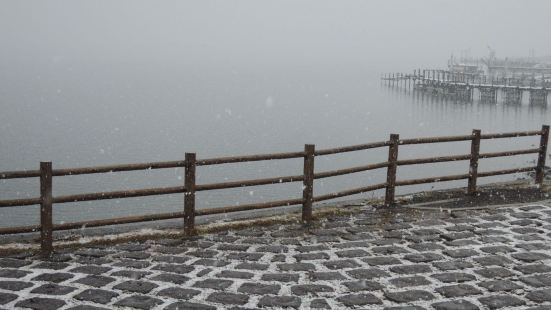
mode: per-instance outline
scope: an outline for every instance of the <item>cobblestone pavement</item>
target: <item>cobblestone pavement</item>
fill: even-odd
[[[50,261],[43,261],[22,255],[0,258],[0,307],[7,309],[29,308],[36,309],[108,309],[128,307],[142,309],[239,309],[262,308],[335,309],[351,308],[380,309],[551,309],[551,208],[542,205],[472,211],[440,212],[403,212],[391,213],[367,209],[359,214],[333,217],[308,230],[296,224],[251,228],[201,236],[194,240],[160,240],[110,246],[90,246],[59,253]]]

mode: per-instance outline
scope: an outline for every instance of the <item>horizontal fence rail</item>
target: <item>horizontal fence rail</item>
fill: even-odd
[[[17,207],[33,205],[40,205],[40,225],[0,228],[0,235],[40,232],[41,252],[44,257],[51,256],[53,249],[53,231],[57,231],[183,218],[185,235],[195,235],[195,217],[289,206],[302,205],[302,219],[305,224],[312,221],[312,203],[385,189],[385,205],[389,206],[395,203],[395,187],[460,180],[468,180],[467,194],[472,195],[477,194],[477,178],[528,172],[535,172],[535,183],[542,184],[544,175],[550,126],[544,125],[541,130],[490,134],[481,134],[480,130],[473,130],[471,135],[400,139],[398,134],[391,134],[389,140],[385,141],[341,147],[316,150],[314,145],[305,145],[304,151],[294,152],[197,159],[195,153],[185,153],[185,160],[76,168],[52,169],[52,162],[40,162],[40,170],[14,171],[0,172],[0,179],[40,178],[40,197],[5,200],[0,200],[0,207]],[[160,195],[184,194],[183,211],[167,213],[133,216],[58,224],[53,223],[53,205],[63,203]],[[52,196],[52,177],[158,169],[184,168],[184,184],[177,186],[77,194],[60,196]],[[203,166],[286,159],[303,159],[303,174],[296,175],[206,184],[196,184],[196,170],[198,166]],[[195,206],[196,192],[254,186],[271,185],[292,182],[303,182],[303,196],[299,198],[197,210]],[[315,157],[367,150],[387,147],[388,151],[388,161],[335,170],[316,172],[314,168]],[[386,168],[387,174],[386,182],[315,196],[313,191],[314,180],[339,176],[368,171]],[[409,159],[398,159],[399,146],[460,141],[471,141],[471,153],[465,154]],[[414,179],[396,180],[397,169],[402,166],[450,162],[469,161],[469,173]],[[480,140],[523,137],[540,135],[540,146],[536,148],[484,153],[480,153]],[[528,154],[538,154],[536,166],[482,172],[478,172],[478,163],[480,159],[514,156]]]

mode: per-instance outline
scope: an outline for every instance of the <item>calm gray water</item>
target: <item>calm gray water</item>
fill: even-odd
[[[61,68],[52,67],[43,75],[36,75],[33,70],[8,70],[16,75],[0,76],[0,171],[38,169],[39,161],[52,160],[54,168],[89,166],[183,159],[185,152],[196,152],[198,158],[302,150],[305,143],[314,143],[318,149],[385,140],[391,132],[406,137],[469,134],[474,127],[486,132],[497,132],[539,129],[541,125],[550,123],[551,113],[543,106],[466,103],[417,95],[379,85],[379,70],[363,66],[303,67],[272,69],[199,68],[148,64],[133,65],[119,64],[101,66],[83,65]],[[178,185],[183,184],[183,171],[179,169],[63,177],[54,177],[54,195]],[[183,209],[183,197],[179,195],[54,205],[54,220],[60,222],[162,212]],[[302,160],[283,160],[245,164],[233,164],[198,168],[198,183],[301,174]],[[302,183],[276,185],[199,193],[197,198],[198,208],[204,208],[300,197]],[[315,195],[382,182],[386,173],[381,170],[316,181]],[[387,149],[316,158],[316,171],[367,164],[385,160]],[[400,167],[398,178],[428,177],[469,171],[467,162]],[[441,154],[467,154],[471,147],[463,142],[405,147],[400,148],[400,158],[426,157]],[[38,194],[38,180],[0,180],[0,199],[32,197]],[[0,227],[32,224],[38,222],[38,206],[0,209]],[[514,158],[483,160],[479,171],[531,165],[536,156],[518,156]],[[483,141],[482,151],[518,149],[538,144],[538,138],[525,138],[515,140]],[[465,182],[450,182],[441,184],[399,188],[400,193],[453,186],[463,186]],[[483,179],[481,183],[499,180],[514,179],[519,175]],[[378,192],[354,197],[366,197],[382,194]]]

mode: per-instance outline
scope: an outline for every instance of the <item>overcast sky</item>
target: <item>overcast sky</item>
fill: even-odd
[[[226,0],[168,1],[45,1],[1,0],[0,5],[0,65],[19,63],[99,63],[145,61],[151,63],[174,63],[217,66],[227,64],[238,66],[321,64],[347,64],[380,65],[398,67],[408,64],[414,67],[439,63],[443,65],[451,53],[470,48],[474,55],[487,55],[487,44],[496,49],[498,56],[525,56],[532,47],[538,55],[551,55],[551,42],[549,32],[551,28],[551,0],[518,1],[502,0],[480,1],[447,1],[437,0],[415,1],[375,1],[279,0],[269,1],[253,0],[231,1]]]

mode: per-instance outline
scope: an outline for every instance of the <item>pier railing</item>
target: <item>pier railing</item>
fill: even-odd
[[[195,217],[218,214],[272,208],[295,205],[302,205],[302,222],[307,223],[312,221],[312,203],[378,190],[385,189],[385,205],[392,205],[395,201],[395,187],[402,186],[460,180],[467,180],[467,195],[474,195],[477,190],[477,178],[525,172],[535,172],[535,182],[540,185],[543,181],[549,133],[549,126],[545,125],[540,130],[508,133],[482,134],[480,130],[473,130],[471,135],[434,137],[409,139],[400,139],[398,134],[391,134],[389,140],[385,141],[327,149],[316,150],[314,145],[306,144],[303,151],[294,152],[201,159],[197,159],[195,153],[185,153],[185,160],[63,169],[52,169],[52,162],[41,162],[38,170],[0,172],[0,179],[33,178],[40,177],[40,197],[23,199],[0,200],[0,207],[19,207],[33,205],[40,205],[40,225],[0,228],[0,235],[40,232],[41,252],[44,257],[51,255],[53,248],[53,231],[80,229],[84,227],[93,227],[182,218],[184,219],[184,233],[192,236],[195,232]],[[53,224],[52,209],[54,204],[86,201],[173,194],[184,193],[183,210],[176,212],[57,224]],[[156,169],[181,167],[185,169],[184,184],[178,186],[89,193],[59,196],[52,196],[52,177]],[[295,175],[207,184],[196,184],[196,167],[245,162],[303,158],[303,173]],[[303,182],[302,197],[243,205],[203,209],[195,209],[195,192],[283,183]],[[322,172],[314,172],[314,162],[316,157],[377,148],[388,148],[388,161]],[[386,182],[368,185],[314,197],[314,180],[384,168],[387,170]],[[397,180],[396,175],[398,166],[448,162],[469,160],[469,171],[463,174],[404,180]],[[457,155],[399,160],[398,155],[399,147],[407,145],[450,142],[471,141],[470,153]],[[537,166],[482,172],[478,172],[478,163],[480,159],[520,155],[538,153]],[[527,136],[541,136],[539,148],[535,148],[488,153],[479,153],[481,140],[523,137]]]

